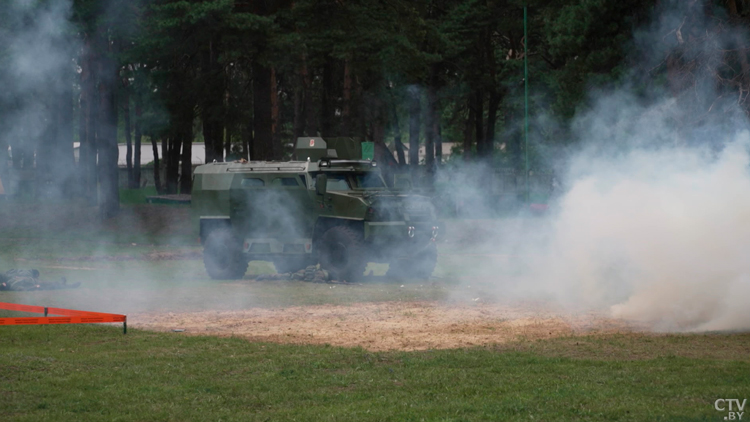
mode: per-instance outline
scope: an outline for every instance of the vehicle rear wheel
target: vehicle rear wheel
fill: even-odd
[[[327,270],[331,275],[332,279],[342,281],[355,281],[363,275],[367,262],[365,258],[364,243],[362,235],[357,231],[348,227],[342,226],[336,226],[326,231],[320,239],[320,249],[319,256],[321,268]]]
[[[390,277],[421,279],[429,279],[433,272],[437,262],[437,249],[435,243],[430,243],[427,247],[411,257],[398,259],[390,262],[388,271],[386,275]]]
[[[241,241],[227,228],[221,228],[213,231],[209,234],[204,245],[203,257],[205,269],[211,278],[219,280],[238,279],[243,277],[247,269],[248,262],[243,256],[241,248]]]

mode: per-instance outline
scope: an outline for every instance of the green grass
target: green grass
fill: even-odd
[[[134,330],[123,336],[118,327],[84,326],[39,326],[31,327],[2,327],[0,350],[0,413],[6,421],[150,420],[194,420],[415,421],[514,420],[559,421],[647,421],[722,420],[712,405],[717,397],[747,397],[750,386],[747,336],[719,336],[730,356],[700,355],[685,358],[659,349],[674,347],[675,337],[696,351],[715,342],[717,336],[698,336],[631,338],[625,341],[649,348],[651,357],[635,359],[611,359],[593,352],[570,358],[533,350],[535,346],[568,348],[569,338],[536,342],[511,350],[484,348],[438,351],[373,353],[360,349],[254,343],[235,338],[192,337],[177,333],[159,334]],[[574,339],[595,349],[603,343],[623,341],[622,336]]]
[[[146,197],[150,196],[154,196],[158,194],[154,186],[150,186],[140,189],[120,189],[120,203],[129,205],[138,204],[146,204]]]
[[[678,335],[621,335],[561,338],[541,341],[522,341],[490,347],[436,351],[375,353],[356,348],[255,343],[242,339],[188,336],[183,333],[156,333],[134,330],[123,336],[120,326],[0,326],[0,421],[162,420],[449,421],[485,420],[494,421],[675,421],[722,420],[725,415],[712,409],[716,398],[750,398],[750,334]],[[332,285],[282,281],[252,282],[252,275],[274,272],[272,264],[253,261],[244,280],[225,282],[210,280],[204,270],[185,207],[125,205],[120,217],[100,224],[89,208],[75,203],[39,209],[30,203],[0,205],[0,268],[39,268],[43,278],[67,277],[70,282],[82,282],[77,290],[0,293],[0,301],[129,314],[146,311],[221,310],[327,304],[353,305],[363,302],[398,301],[466,301],[495,292],[482,279],[512,276],[522,264],[504,251],[489,250],[481,240],[498,237],[527,220],[449,222],[447,235],[451,241],[442,245],[436,276],[431,282],[393,282],[382,277],[385,266],[371,266],[375,274],[368,282],[352,285]],[[170,254],[188,255],[188,259],[168,259]]]
[[[30,258],[52,258],[91,254],[108,255],[134,252],[130,246],[187,246],[198,247],[197,230],[191,225],[189,207],[164,205],[121,205],[120,215],[104,222],[99,219],[97,208],[88,206],[83,202],[40,203],[11,202],[0,204],[0,257],[12,255]]]

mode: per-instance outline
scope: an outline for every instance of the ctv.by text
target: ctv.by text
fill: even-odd
[[[744,409],[747,399],[743,399],[740,403],[740,399],[717,399],[714,404],[715,409],[718,411],[728,411],[728,415],[724,417],[724,420],[742,420],[744,413]]]

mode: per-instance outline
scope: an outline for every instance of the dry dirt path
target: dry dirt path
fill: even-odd
[[[246,337],[251,340],[282,343],[327,344],[346,347],[359,346],[372,351],[441,349],[505,343],[520,340],[531,340],[574,335],[634,331],[636,327],[624,321],[611,319],[594,313],[574,314],[541,310],[532,306],[518,307],[494,304],[451,305],[432,302],[382,302],[378,303],[361,303],[345,306],[326,305],[269,309],[256,308],[238,311],[214,311],[171,313],[142,313],[129,316],[129,326],[158,331],[184,330],[186,334]]]

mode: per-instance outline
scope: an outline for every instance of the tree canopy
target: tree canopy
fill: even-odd
[[[23,156],[65,157],[66,177],[43,177],[51,190],[66,195],[79,195],[108,206],[107,215],[117,210],[116,143],[128,142],[129,184],[140,187],[139,153],[142,141],[163,146],[159,164],[166,169],[166,181],[158,181],[160,192],[191,192],[191,144],[198,139],[206,143],[206,161],[236,159],[265,160],[290,158],[296,136],[353,136],[396,151],[398,164],[420,170],[417,150],[423,146],[426,174],[438,172],[449,142],[455,159],[482,162],[516,171],[522,170],[524,98],[524,58],[529,66],[532,159],[541,164],[543,147],[576,143],[569,126],[579,111],[591,106],[591,91],[629,84],[635,96],[647,98],[657,92],[669,95],[687,111],[679,125],[697,125],[739,103],[732,113],[746,114],[750,79],[745,32],[750,14],[750,2],[743,0],[690,1],[644,0],[625,2],[610,0],[425,0],[417,1],[367,0],[33,0],[12,0],[0,13],[0,63],[0,81],[6,87],[0,97],[0,152],[12,145],[14,166],[23,166]],[[56,174],[64,171],[57,166],[37,166],[38,171]],[[78,163],[72,161],[73,142],[81,142]],[[528,36],[524,37],[524,7],[527,11]],[[19,72],[23,65],[35,71]]]

